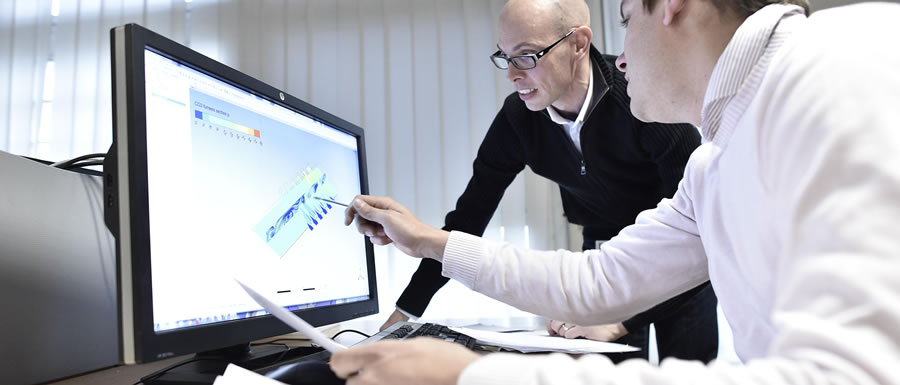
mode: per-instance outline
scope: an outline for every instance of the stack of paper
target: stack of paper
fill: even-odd
[[[557,336],[551,336],[545,331],[540,331],[517,333],[504,333],[466,328],[454,327],[453,330],[474,337],[480,344],[497,346],[526,353],[537,352],[559,352],[579,354],[588,353],[612,353],[631,352],[641,350],[627,345],[607,342],[602,342],[585,339],[568,339]]]

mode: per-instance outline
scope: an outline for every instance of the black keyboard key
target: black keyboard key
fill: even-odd
[[[420,324],[416,327],[411,325],[403,325],[397,328],[389,334],[385,335],[384,339],[405,339],[419,337],[431,337],[462,345],[473,350],[476,340],[467,335],[455,331],[443,325],[428,323],[424,324]]]

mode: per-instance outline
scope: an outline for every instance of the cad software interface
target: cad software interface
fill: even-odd
[[[247,92],[147,49],[145,55],[147,124],[146,135],[154,329],[159,332],[268,314],[234,282],[233,276],[254,277],[255,285],[291,310],[367,300],[370,294],[363,236],[343,224],[344,209],[326,200],[347,203],[361,191],[357,141],[354,136]]]

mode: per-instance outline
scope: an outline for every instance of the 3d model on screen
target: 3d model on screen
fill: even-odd
[[[318,168],[313,169],[307,168],[297,179],[296,183],[262,220],[254,228],[255,233],[268,244],[279,256],[283,256],[290,247],[308,230],[313,230],[324,218],[332,208],[332,204],[316,198],[335,199],[335,190],[327,181],[327,174]]]

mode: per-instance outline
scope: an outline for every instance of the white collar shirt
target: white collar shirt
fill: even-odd
[[[584,124],[585,117],[590,106],[593,93],[593,69],[589,73],[589,84],[587,90],[585,99],[579,113],[574,121],[561,116],[552,105],[547,107],[546,109],[552,121],[558,124],[565,129],[579,153],[582,153],[580,138],[580,132]]]

